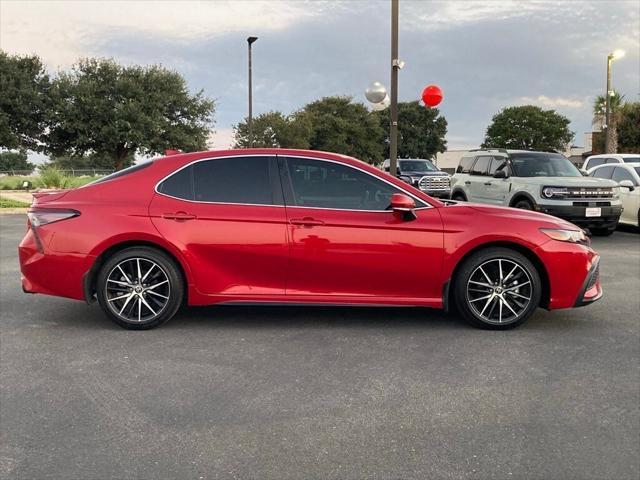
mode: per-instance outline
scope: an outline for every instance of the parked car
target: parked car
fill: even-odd
[[[194,305],[264,303],[414,306],[455,309],[474,325],[498,330],[522,324],[538,306],[553,309],[582,306],[600,299],[599,258],[582,230],[562,220],[542,214],[488,206],[442,202],[361,161],[337,154],[300,150],[256,149],[178,154],[137,165],[77,189],[37,194],[29,211],[27,232],[18,249],[24,292],[48,294],[99,303],[106,315],[119,325],[131,329],[150,329],[172,318],[182,304]]]
[[[449,198],[451,191],[450,175],[445,172],[438,169],[430,160],[422,159],[398,159],[397,172],[397,177],[433,197],[445,198]],[[383,164],[383,170],[389,173],[390,167],[390,160],[386,159]]]
[[[596,178],[611,179],[619,184],[620,190],[620,197],[623,208],[623,212],[618,223],[633,225],[640,227],[640,163],[622,163],[620,164],[606,164],[594,167],[589,170],[589,175]]]
[[[583,164],[582,170],[587,171],[595,167],[603,164],[620,163],[636,163],[640,162],[640,154],[598,154],[587,157],[587,158]]]
[[[586,177],[564,156],[555,152],[542,152],[518,150],[491,149],[470,151],[464,154],[452,179],[452,199],[460,201],[486,203],[542,212],[564,219],[589,230],[596,235],[610,235],[615,229],[622,211],[618,184],[610,180]]]

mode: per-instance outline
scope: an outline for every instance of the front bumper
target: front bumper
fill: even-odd
[[[623,209],[620,205],[610,205],[606,206],[598,205],[599,202],[581,202],[587,205],[554,205],[538,204],[535,209],[542,213],[548,214],[568,221],[583,228],[613,228],[617,224]],[[586,217],[586,208],[596,207],[601,209],[601,215],[598,217]]]
[[[600,282],[599,269],[599,257],[597,257],[595,261],[594,261],[575,303],[573,307],[581,307],[592,303],[602,298],[603,292]]]
[[[423,192],[428,195],[432,197],[441,198],[450,198],[451,193],[451,189],[428,190],[419,189]]]

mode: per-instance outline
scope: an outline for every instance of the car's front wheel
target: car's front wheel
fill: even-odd
[[[518,252],[507,248],[495,247],[479,251],[470,256],[459,269],[454,280],[454,298],[457,309],[465,319],[475,326],[490,329],[503,329],[512,328],[525,322],[539,305],[542,292],[542,285],[539,273],[530,260]]]
[[[181,304],[184,296],[184,285],[181,273],[175,262],[161,251],[147,247],[131,247],[116,253],[105,262],[98,274],[96,285],[98,302],[105,313],[116,323],[124,328],[139,330],[154,328],[164,323],[174,316]]]

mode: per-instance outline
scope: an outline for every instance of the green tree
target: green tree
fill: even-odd
[[[384,150],[383,138],[385,133],[377,117],[370,113],[364,104],[353,102],[351,97],[339,96],[326,97],[306,105],[302,111],[308,118],[311,123],[312,131],[309,144],[311,149],[328,151],[353,156],[369,163],[375,163],[383,160]]]
[[[569,128],[570,120],[553,110],[544,110],[539,107],[531,105],[507,107],[493,117],[492,122],[487,129],[482,148],[504,148],[541,150],[552,149],[564,151],[575,135]]]
[[[309,148],[309,142],[311,134],[311,124],[308,116],[301,112],[286,116],[282,113],[277,111],[271,111],[255,117],[252,122],[253,138],[253,148],[298,148],[305,149]],[[234,126],[234,148],[248,148],[250,144],[248,123],[247,119]]]
[[[605,153],[616,153],[618,150],[618,125],[621,119],[624,96],[618,92],[614,91],[609,100],[610,110],[610,124],[604,129],[608,142],[608,149]],[[593,124],[599,124],[601,127],[606,125],[606,99],[604,95],[596,96],[593,109],[594,115]]]
[[[438,152],[446,151],[447,144],[445,138],[447,131],[447,121],[440,113],[438,109],[424,107],[418,101],[398,103],[398,158],[434,158]],[[375,113],[379,119],[381,127],[385,133],[384,141],[385,147],[385,157],[389,159],[389,140],[390,108]]]
[[[48,107],[50,81],[41,61],[37,56],[11,56],[0,49],[0,147],[10,150],[16,149],[25,150],[41,150],[40,140],[45,128],[45,113]]]
[[[51,87],[53,106],[49,120],[49,130],[46,140],[46,151],[53,156],[94,154],[110,157],[113,167],[120,170],[134,154],[160,154],[166,149],[177,149],[188,151],[204,149],[213,124],[214,102],[206,98],[202,91],[191,95],[183,77],[176,72],[168,70],[160,66],[122,66],[109,59],[84,59],[74,66],[70,72],[60,74]]]
[[[618,145],[618,151],[621,153],[640,153],[640,102],[626,102],[622,108],[618,125],[617,123]]]
[[[100,170],[110,170],[114,169],[113,161],[111,157],[105,154],[93,153],[85,155],[62,155],[52,157],[47,164],[60,170],[89,170],[93,169]],[[134,163],[135,158],[133,154],[124,159],[122,163],[123,168],[130,166]]]
[[[32,163],[28,162],[27,155],[25,152],[21,151],[18,152],[10,151],[0,152],[0,171],[5,172],[13,172],[21,174],[28,174],[32,173],[36,166]]]

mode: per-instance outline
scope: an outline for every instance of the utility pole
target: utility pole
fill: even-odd
[[[252,118],[252,45],[259,37],[247,37],[248,47],[248,117],[249,139],[249,148],[253,147],[253,141]]]
[[[398,28],[399,6],[399,0],[391,0],[391,62],[392,70],[391,68],[390,94],[390,111],[391,115],[390,130],[390,174],[395,177],[397,174],[397,147],[398,119],[398,71],[400,67],[398,57]]]

